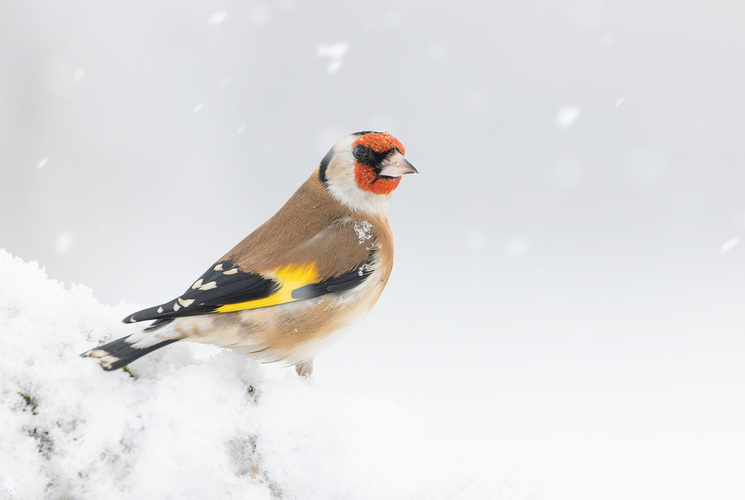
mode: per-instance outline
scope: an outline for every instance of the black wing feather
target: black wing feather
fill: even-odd
[[[268,297],[277,290],[280,284],[259,274],[243,272],[235,268],[230,261],[221,261],[214,264],[194,284],[201,283],[196,287],[191,287],[179,297],[161,305],[144,309],[124,318],[123,322],[128,323],[150,320],[165,320],[185,316],[199,315],[213,312],[220,306]],[[200,288],[213,282],[215,287]],[[189,306],[183,306],[184,301]]]
[[[154,306],[137,312],[125,318],[122,322],[129,323],[150,320],[158,320],[147,329],[154,329],[164,325],[179,317],[213,313],[220,306],[265,298],[276,292],[280,284],[259,274],[243,272],[234,267],[230,261],[221,261],[216,263],[194,283],[200,286],[190,288],[178,298],[159,306]],[[358,268],[327,279],[321,282],[304,286],[293,291],[291,295],[293,299],[300,300],[310,299],[331,293],[340,293],[359,286],[372,272],[370,264],[375,252],[371,252],[367,262]],[[216,282],[213,288],[201,289],[212,282]],[[182,306],[185,301],[189,306]]]
[[[349,290],[356,287],[362,283],[372,272],[370,266],[366,264],[357,269],[351,270],[339,276],[331,277],[319,283],[312,284],[293,290],[291,296],[296,299],[301,300],[315,298],[330,293],[338,293]]]

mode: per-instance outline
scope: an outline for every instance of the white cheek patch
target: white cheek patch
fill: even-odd
[[[356,183],[354,169],[354,158],[351,152],[353,142],[357,139],[357,136],[349,136],[338,142],[334,148],[334,157],[327,167],[326,173],[328,190],[334,198],[353,210],[365,212],[377,215],[385,215],[388,203],[391,194],[376,194],[360,188]]]
[[[385,215],[391,194],[376,194],[362,189],[358,187],[354,178],[353,172],[350,168],[349,171],[335,172],[333,180],[329,181],[328,188],[329,192],[339,201],[346,206],[354,210],[365,212],[377,215]]]

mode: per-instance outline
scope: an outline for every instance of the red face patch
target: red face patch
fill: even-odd
[[[399,184],[401,179],[400,177],[379,177],[373,167],[355,161],[355,180],[358,187],[376,194],[388,194],[395,190]],[[403,154],[405,154],[405,149],[401,143],[393,136],[384,133],[372,132],[359,137],[352,145],[353,148],[358,145],[362,145],[367,147],[373,151],[381,154],[389,151],[393,149],[397,149]]]
[[[388,134],[376,132],[372,132],[359,137],[353,144],[353,147],[361,144],[368,147],[377,153],[383,153],[392,149],[398,149],[403,154],[405,154],[405,149],[401,143],[394,137]]]
[[[355,180],[358,187],[376,194],[389,194],[400,184],[401,177],[378,177],[374,168],[363,164],[355,163]]]

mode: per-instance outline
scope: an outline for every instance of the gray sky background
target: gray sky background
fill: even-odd
[[[337,138],[357,130],[384,129],[400,139],[421,176],[404,178],[389,208],[398,250],[393,277],[378,306],[358,329],[318,357],[316,375],[320,381],[360,387],[360,391],[392,399],[442,434],[443,441],[483,460],[520,466],[542,482],[547,498],[742,498],[745,436],[745,243],[745,91],[745,5],[740,2],[647,1],[401,2],[327,2],[149,1],[120,2],[3,0],[0,9],[0,246],[25,260],[38,260],[55,279],[86,284],[103,302],[159,303],[179,294],[216,259],[275,212],[304,181]]]

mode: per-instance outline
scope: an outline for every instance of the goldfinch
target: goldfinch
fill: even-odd
[[[364,131],[345,136],[334,145],[311,176],[277,213],[212,265],[180,296],[169,302],[136,312],[122,320],[126,323],[155,320],[146,329],[86,352],[81,356],[96,358],[104,370],[115,370],[157,349],[177,341],[192,341],[226,347],[267,362],[282,362],[294,366],[301,377],[310,375],[316,354],[360,322],[373,307],[389,279],[393,262],[393,238],[386,214],[387,204],[403,175],[418,172],[404,157],[405,149],[397,139],[387,133]]]

